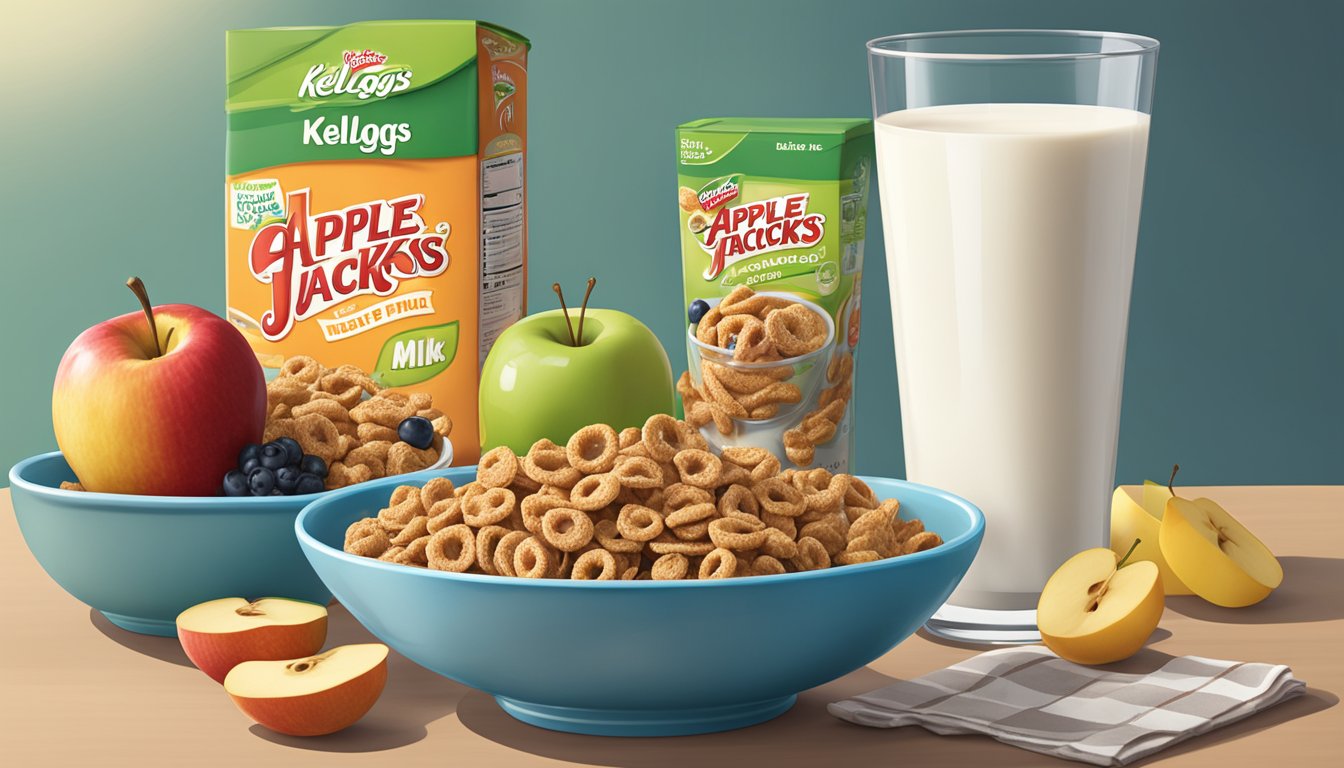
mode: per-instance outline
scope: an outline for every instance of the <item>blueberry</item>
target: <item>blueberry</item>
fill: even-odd
[[[688,313],[688,319],[691,324],[697,324],[703,317],[710,308],[707,302],[701,299],[696,299],[689,304]]]
[[[291,494],[294,492],[301,474],[298,468],[290,466],[284,466],[275,471],[275,482],[276,488],[285,494]]]
[[[272,442],[262,446],[260,454],[260,462],[261,466],[270,470],[276,470],[284,466],[288,463],[286,449],[277,442]]]
[[[328,474],[328,467],[323,459],[314,455],[305,455],[302,459],[299,465],[300,472],[312,474],[320,478],[325,478]]]
[[[285,465],[296,465],[301,461],[303,454],[302,448],[296,440],[290,437],[280,437],[273,441],[274,444],[278,444],[286,450],[286,458]]]
[[[250,491],[253,496],[263,496],[270,495],[275,488],[275,474],[271,469],[264,467],[258,467],[248,474],[247,480]]]
[[[230,471],[224,476],[222,484],[222,491],[225,496],[235,497],[246,496],[250,494],[250,490],[247,476],[242,472],[236,469]]]
[[[287,495],[279,489],[277,488],[272,490],[270,494],[272,496],[278,496]]]
[[[400,440],[418,449],[427,449],[433,444],[434,430],[432,423],[427,419],[417,416],[405,418],[398,426],[398,435]]]
[[[239,468],[244,475],[249,475],[253,470],[262,466],[260,460],[259,456],[254,456],[247,459],[241,463]]]
[[[314,474],[304,472],[299,476],[294,493],[298,495],[308,494],[322,492],[325,488],[323,479]]]
[[[261,447],[259,444],[252,443],[245,446],[240,452],[237,464],[241,467],[250,460],[259,460]]]

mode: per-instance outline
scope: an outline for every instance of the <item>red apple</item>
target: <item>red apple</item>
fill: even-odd
[[[285,661],[247,661],[236,666],[225,678],[224,687],[241,711],[256,722],[274,731],[295,736],[316,736],[335,732],[351,725],[368,712],[380,695],[386,682],[388,647],[375,643],[341,646],[317,655]]]
[[[81,333],[67,349],[56,374],[52,405],[54,431],[60,449],[86,491],[173,496],[217,495],[225,473],[234,467],[243,446],[261,440],[266,414],[266,392],[263,371],[245,338],[227,321],[203,309],[178,303],[151,308],[138,277],[127,283],[141,300],[145,314],[131,313],[102,322]]]
[[[222,683],[230,670],[241,662],[255,660],[284,660],[316,654],[325,642],[328,616],[326,608],[315,603],[281,598],[265,598],[254,601],[235,597],[213,600],[193,606],[179,614],[176,623],[179,641],[190,660],[211,678]]]

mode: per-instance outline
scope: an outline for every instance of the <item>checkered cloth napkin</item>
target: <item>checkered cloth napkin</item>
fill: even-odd
[[[1128,674],[1072,664],[1039,645],[989,651],[949,668],[829,705],[831,714],[857,724],[882,728],[917,725],[940,735],[983,734],[1008,744],[1049,755],[1099,765],[1123,766],[1171,745],[1238,720],[1303,693],[1306,686],[1286,666],[1216,660],[1190,656],[1174,658],[1152,673]]]

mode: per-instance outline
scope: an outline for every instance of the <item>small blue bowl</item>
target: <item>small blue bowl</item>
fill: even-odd
[[[903,557],[810,572],[709,581],[604,581],[541,580],[443,572],[391,564],[342,552],[347,525],[380,509],[403,478],[389,478],[332,493],[308,505],[297,519],[298,542],[321,578],[353,616],[389,646],[429,670],[491,694],[515,718],[547,729],[588,734],[630,736],[680,735],[726,730],[763,722],[790,709],[797,693],[839,677],[881,656],[920,627],[948,597],[973,560],[983,533],[983,515],[973,505],[948,493],[904,481],[864,478],[881,498],[900,498],[902,516],[916,516],[946,540],[940,547]],[[436,472],[460,485],[474,478],[473,466]]]
[[[59,483],[76,479],[60,451],[33,456],[13,466],[9,475],[14,510],[23,537],[37,561],[60,586],[78,600],[102,612],[114,625],[133,632],[164,636],[176,636],[175,618],[181,611],[199,602],[224,597],[282,596],[326,604],[332,597],[301,553],[294,535],[294,521],[304,505],[325,494],[253,498],[144,496],[60,490]],[[429,471],[400,477],[427,479]]]

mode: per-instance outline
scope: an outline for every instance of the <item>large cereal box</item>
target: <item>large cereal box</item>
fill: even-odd
[[[864,119],[739,119],[702,119],[681,125],[677,133],[680,232],[688,322],[687,339],[689,369],[678,385],[687,417],[716,448],[755,446],[769,449],[788,466],[848,472],[854,421],[854,366],[860,326],[860,301],[868,198],[873,165],[872,121]]]
[[[426,396],[451,420],[456,464],[474,464],[479,450],[476,406],[479,369],[494,339],[525,312],[526,242],[525,150],[528,41],[511,31],[475,21],[362,22],[340,27],[296,27],[231,31],[227,35],[226,263],[228,318],[244,333],[264,366],[275,369],[294,356],[308,356],[327,368],[354,366],[385,388]]]

